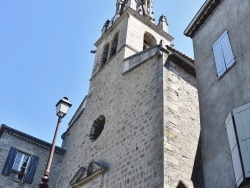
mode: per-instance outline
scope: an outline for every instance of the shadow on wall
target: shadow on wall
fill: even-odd
[[[193,183],[193,188],[202,188],[204,187],[203,182],[203,174],[202,163],[201,146],[200,136],[199,139],[196,154],[194,163],[193,170],[192,174],[191,179]],[[189,188],[181,181],[180,180],[176,188]]]
[[[187,186],[181,181],[180,181],[176,188],[187,188]]]
[[[202,162],[201,145],[201,136],[199,136],[199,138],[196,154],[194,163],[193,170],[192,174],[191,179],[193,183],[193,187],[196,188],[202,188],[204,187],[203,178],[203,171]]]

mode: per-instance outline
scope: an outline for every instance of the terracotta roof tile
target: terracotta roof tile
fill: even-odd
[[[195,63],[194,59],[193,59],[189,57],[183,53],[175,49],[174,48],[167,45],[166,44],[167,49],[175,53],[176,53],[182,57],[189,61],[193,64],[195,64]]]

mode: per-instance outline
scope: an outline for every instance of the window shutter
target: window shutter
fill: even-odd
[[[226,120],[226,125],[229,142],[231,154],[233,165],[235,176],[237,186],[238,186],[243,182],[244,178],[243,170],[242,168],[240,156],[239,151],[236,134],[235,133],[235,129],[232,116],[231,114],[231,112]]]
[[[244,169],[245,177],[248,178],[250,177],[250,104],[247,104],[245,105],[234,110],[233,110],[235,121],[237,133],[238,134],[239,144],[241,152]]]
[[[227,68],[228,68],[235,62],[235,58],[232,51],[228,35],[228,33],[226,30],[221,37],[221,44],[223,52],[225,63]]]
[[[11,147],[9,151],[9,153],[4,166],[2,173],[4,175],[9,176],[11,172],[13,164],[15,160],[16,155],[18,151],[16,148]]]
[[[39,157],[35,156],[31,156],[30,162],[28,167],[26,175],[24,181],[26,183],[32,184],[34,176],[36,169],[38,163]]]
[[[213,50],[216,66],[217,70],[217,74],[219,78],[226,70],[226,67],[223,55],[223,52],[221,46],[220,40],[219,40],[215,42],[213,46]]]

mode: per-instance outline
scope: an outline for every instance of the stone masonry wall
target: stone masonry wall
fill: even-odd
[[[145,31],[151,34],[155,37],[158,45],[162,39],[165,45],[169,45],[172,43],[167,39],[165,38],[161,35],[154,29],[150,27],[149,26],[147,22],[151,23],[152,24],[149,20],[143,18],[143,19],[145,23],[144,23],[137,17],[141,15],[139,15],[132,10],[128,10],[130,11],[126,14],[122,15],[123,18],[120,17],[102,37],[98,40],[96,44],[97,46],[97,50],[94,65],[93,74],[95,74],[100,69],[98,69],[100,64],[103,53],[104,46],[109,43],[111,47],[112,41],[116,33],[119,33],[119,36],[117,50],[118,51],[124,47],[126,48],[124,58],[130,57],[131,56],[139,52],[143,51],[143,45]],[[159,29],[159,26],[154,26]]]
[[[27,184],[19,183],[13,179],[12,179],[7,176],[0,174],[0,188],[37,188],[41,180],[44,171],[46,166],[49,153],[49,150],[45,149],[42,148],[36,145],[11,135],[5,132],[4,132],[0,139],[0,170],[1,172],[3,168],[11,146],[19,149],[24,152],[35,155],[39,157],[38,166],[37,166],[33,182],[32,184]],[[53,159],[53,160],[51,168],[51,172],[49,178],[50,179],[49,184],[50,187],[53,188],[55,187],[56,182],[60,169],[62,157],[62,155],[55,153]]]
[[[158,43],[162,38],[166,44],[170,44],[171,36],[166,35],[166,40],[163,33],[157,29],[152,29],[147,22],[131,11],[130,14],[123,14],[120,18],[97,42],[97,50],[93,74],[91,81],[85,109],[79,117],[65,133],[65,146],[67,150],[64,156],[62,168],[56,187],[65,188],[70,188],[70,182],[81,167],[87,167],[92,160],[107,164],[109,167],[103,178],[103,188],[160,188],[177,185],[182,180],[187,186],[191,185],[191,179],[199,137],[198,102],[195,79],[179,67],[173,64],[168,68],[162,67],[167,56],[163,51],[151,56],[152,49],[141,52],[143,47],[143,36],[146,31],[154,35]],[[120,30],[117,54],[108,60],[103,67],[98,66],[104,45],[111,40],[116,32]],[[89,136],[93,123],[100,115],[105,116],[106,120],[103,131],[95,141],[91,142]],[[166,87],[170,85],[167,77],[171,78],[172,74],[176,76],[171,86],[173,89],[177,88],[178,96],[175,104],[166,103],[172,94]],[[169,111],[179,117],[174,123],[179,127],[178,138],[171,138],[171,132],[175,130],[168,119]],[[134,62],[136,66],[124,73],[124,57],[127,63]],[[95,179],[92,183],[88,182],[88,186],[82,184],[81,188],[86,188],[90,185],[95,186]]]
[[[185,187],[189,188],[193,187],[197,188],[202,187],[202,172],[200,151],[197,150],[199,141],[200,130],[199,119],[199,111],[198,98],[196,86],[196,81],[195,77],[186,72],[180,67],[168,59],[164,66],[164,75],[163,79],[164,85],[164,187],[168,188]]]
[[[126,49],[125,58],[135,54],[135,51],[140,52],[143,51],[143,44],[145,31],[153,35],[155,38],[157,42],[158,45],[162,39],[165,45],[169,45],[172,43],[169,41],[147,25],[146,24],[142,24],[142,22],[132,15],[131,15],[128,20],[128,30],[126,39],[126,43],[129,47],[131,47]],[[136,51],[130,50],[130,49],[131,48]]]
[[[91,81],[90,89],[87,100],[86,108],[78,119],[71,127],[66,134],[67,144],[67,151],[65,155],[62,168],[57,187],[65,188],[70,187],[69,183],[80,167],[88,165],[91,160],[95,160],[104,162],[110,166],[104,177],[104,188],[158,188],[163,187],[163,120],[162,106],[163,100],[162,75],[162,59],[154,57],[129,72],[122,74],[123,63],[122,58],[125,52],[121,51],[119,55],[118,53]],[[106,116],[106,123],[100,136],[93,143],[88,138],[93,122],[100,114]]]
[[[115,22],[116,26],[112,31],[113,32],[109,31],[102,36],[98,41],[96,45],[97,45],[97,51],[95,57],[94,65],[93,70],[93,75],[99,71],[99,66],[100,66],[103,53],[104,46],[109,43],[110,47],[112,46],[112,41],[115,35],[115,34],[119,33],[118,40],[117,48],[117,52],[123,48],[125,44],[127,32],[127,19],[124,19],[119,22]],[[109,62],[112,58],[109,57],[107,62]],[[109,49],[109,53],[110,55],[110,51]]]

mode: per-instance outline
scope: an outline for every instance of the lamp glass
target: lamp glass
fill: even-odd
[[[71,105],[67,98],[64,98],[60,100],[56,105],[56,113],[59,117],[63,118],[66,114],[68,110],[71,106]]]

